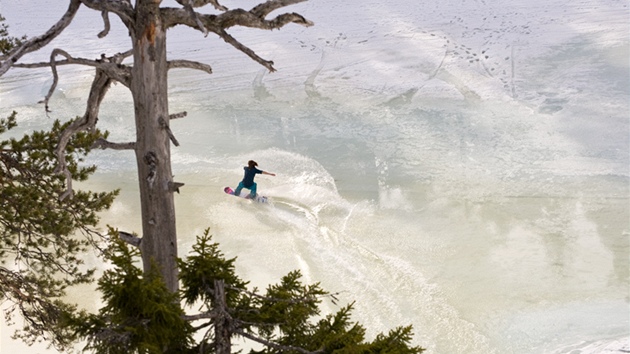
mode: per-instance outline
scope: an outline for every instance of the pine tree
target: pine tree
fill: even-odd
[[[85,266],[83,262],[85,251],[99,247],[101,236],[97,230],[98,218],[97,213],[108,208],[118,192],[100,193],[76,191],[74,199],[62,200],[58,198],[66,189],[66,177],[55,173],[57,162],[56,148],[60,134],[70,122],[63,125],[57,121],[49,132],[37,131],[20,139],[0,140],[0,299],[10,304],[5,312],[6,320],[11,323],[16,313],[24,319],[24,326],[16,335],[30,344],[37,338],[43,338],[62,349],[68,344],[67,335],[58,321],[64,312],[75,310],[75,306],[62,300],[69,286],[93,282],[93,270]],[[76,134],[69,142],[64,152],[72,178],[76,181],[84,181],[96,169],[92,166],[85,167],[80,165],[96,139],[101,136],[100,132]],[[16,126],[16,111],[7,118],[0,120],[0,135]]]
[[[186,259],[179,259],[181,290],[181,299],[189,309],[199,309],[197,314],[185,314],[177,304],[177,298],[169,292],[157,273],[144,275],[135,265],[140,254],[126,243],[116,238],[117,232],[110,232],[114,239],[106,257],[113,265],[98,282],[105,305],[97,315],[82,313],[79,317],[67,319],[68,328],[73,328],[78,339],[87,339],[89,348],[101,353],[208,353],[225,354],[232,353],[231,338],[242,337],[263,345],[264,350],[250,350],[250,354],[300,353],[385,353],[408,354],[422,353],[423,349],[412,345],[412,326],[395,328],[386,334],[379,334],[372,342],[365,340],[365,327],[351,320],[352,304],[342,307],[339,311],[321,318],[320,305],[324,299],[335,300],[335,295],[325,291],[318,284],[304,285],[300,271],[293,271],[283,277],[278,284],[268,286],[265,291],[248,288],[249,283],[241,279],[235,272],[236,258],[226,259],[206,230],[198,239]]]

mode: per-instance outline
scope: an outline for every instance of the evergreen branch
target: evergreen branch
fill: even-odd
[[[267,301],[276,302],[282,302],[290,304],[297,304],[307,302],[317,302],[319,297],[330,297],[334,300],[337,300],[336,296],[341,292],[333,293],[322,293],[320,294],[318,290],[314,289],[313,293],[305,293],[302,297],[296,298],[285,298],[271,297],[259,294],[255,292],[250,291],[240,288],[224,285],[228,289],[233,290],[244,293],[252,297]]]
[[[277,349],[281,351],[296,351],[300,353],[307,354],[315,354],[324,353],[324,350],[322,349],[312,352],[299,347],[292,346],[288,345],[283,345],[270,341],[264,339],[254,335],[246,332],[239,329],[235,329],[234,333],[271,348]]]
[[[65,349],[69,343],[63,329],[58,324],[63,313],[73,308],[51,299],[65,294],[63,288],[53,288],[51,292],[42,292],[47,286],[41,282],[36,282],[16,272],[0,266],[0,288],[4,299],[10,299],[13,304],[3,310],[5,319],[9,322],[12,311],[18,309],[25,323],[24,328],[21,332],[17,331],[13,338],[20,338],[28,344],[34,344],[33,336],[46,337],[50,334],[49,340],[59,349]]]

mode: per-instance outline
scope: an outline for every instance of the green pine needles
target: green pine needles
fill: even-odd
[[[0,54],[4,55],[8,54],[10,50],[22,44],[27,38],[25,35],[19,38],[10,36],[8,30],[8,25],[4,24],[5,18],[0,14]]]
[[[55,173],[57,159],[55,151],[60,132],[68,125],[55,122],[51,131],[37,131],[18,139],[0,140],[0,299],[11,304],[4,311],[6,321],[11,324],[16,311],[24,320],[24,327],[15,336],[29,343],[42,338],[63,350],[68,344],[67,334],[58,322],[62,312],[74,311],[74,306],[61,301],[69,286],[93,282],[93,270],[84,265],[85,252],[99,246],[100,235],[96,229],[98,222],[98,212],[109,208],[118,192],[102,193],[76,191],[74,198],[62,200],[58,197],[67,189],[65,177]],[[92,166],[82,166],[83,159],[101,133],[97,132],[78,134],[71,140],[65,153],[69,169],[74,180],[83,181],[96,169]],[[16,126],[15,121],[16,115],[14,111],[8,118],[0,120],[0,133],[4,133]]]
[[[66,317],[66,327],[74,329],[75,339],[85,339],[88,343],[84,350],[93,350],[98,353],[116,354],[137,353],[182,353],[191,352],[193,328],[185,319],[183,311],[178,302],[177,294],[169,292],[157,271],[146,274],[133,263],[140,258],[140,251],[130,247],[123,241],[113,235],[110,247],[105,253],[105,258],[113,267],[105,271],[97,284],[105,305],[97,314],[82,313],[75,317],[70,316]],[[118,234],[112,230],[111,235]]]
[[[247,290],[248,283],[237,276],[235,270],[235,258],[228,259],[220,252],[218,243],[213,243],[208,230],[199,236],[188,257],[179,260],[181,290],[179,297],[188,310],[198,311],[195,315],[184,314],[176,295],[169,293],[157,273],[145,274],[135,265],[140,258],[140,252],[117,237],[118,232],[111,230],[112,242],[105,256],[113,267],[107,270],[98,283],[105,305],[98,314],[82,314],[67,321],[68,327],[73,328],[76,338],[88,340],[87,348],[102,353],[232,353],[232,338],[241,337],[257,342],[264,349],[250,350],[250,354],[298,353],[421,353],[424,349],[410,345],[412,338],[411,326],[397,328],[386,334],[380,334],[372,341],[366,341],[364,327],[351,320],[352,304],[342,308],[338,312],[322,317],[319,308],[321,300],[334,296],[320,288],[319,284],[307,285],[302,283],[300,271],[293,271],[283,277],[278,284],[270,285],[263,293],[257,289]]]

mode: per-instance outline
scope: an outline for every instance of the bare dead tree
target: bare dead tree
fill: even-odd
[[[59,163],[57,172],[66,175],[67,189],[62,198],[72,198],[72,179],[65,162],[63,152],[70,137],[77,132],[94,130],[97,124],[100,106],[111,84],[118,81],[131,91],[135,109],[136,140],[132,142],[112,142],[101,139],[94,146],[105,149],[133,150],[136,157],[141,204],[142,230],[141,242],[134,239],[141,251],[145,271],[149,271],[152,264],[157,264],[168,288],[174,293],[178,288],[176,219],[173,194],[184,184],[173,181],[171,166],[170,146],[179,144],[170,126],[170,119],[184,117],[186,112],[171,114],[168,108],[167,73],[169,69],[184,68],[199,70],[209,74],[212,70],[209,64],[182,59],[167,62],[166,51],[167,30],[177,25],[183,25],[207,35],[211,32],[272,72],[275,71],[274,63],[261,57],[230,34],[228,29],[238,26],[268,30],[279,29],[291,23],[309,27],[314,24],[298,13],[284,13],[268,19],[270,12],[307,0],[268,0],[248,10],[239,8],[229,9],[215,0],[177,0],[181,7],[162,7],[162,0],[136,0],[134,4],[127,0],[69,0],[68,8],[60,20],[41,36],[33,37],[1,58],[0,76],[13,67],[31,68],[47,66],[51,68],[54,81],[43,101],[47,112],[58,80],[56,68],[60,65],[81,65],[95,67],[95,74],[87,101],[84,115],[70,124],[61,137],[57,148]],[[129,32],[131,43],[131,49],[93,59],[77,58],[60,48],[53,49],[48,63],[20,63],[23,56],[34,51],[41,50],[62,32],[73,20],[81,5],[100,13],[103,20],[103,30],[94,34],[100,38],[107,36],[110,30],[110,15],[117,16]],[[212,6],[216,14],[205,14],[195,10],[206,5]],[[131,58],[131,63],[125,64],[126,58]]]

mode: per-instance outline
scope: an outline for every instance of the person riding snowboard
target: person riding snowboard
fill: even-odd
[[[248,161],[248,166],[244,166],[244,177],[234,192],[234,195],[239,196],[242,189],[244,188],[250,190],[250,194],[246,197],[253,200],[256,196],[257,185],[254,181],[255,174],[263,174],[273,176],[276,174],[260,170],[255,167],[258,165],[254,160]]]

